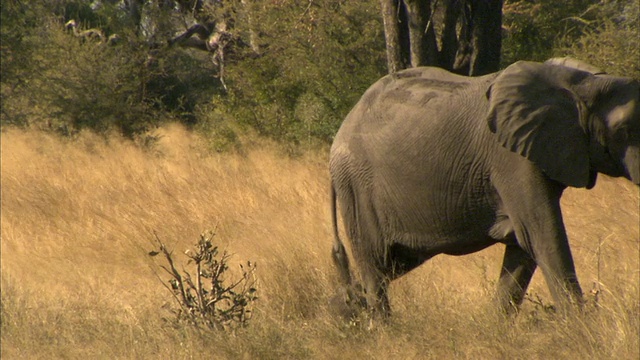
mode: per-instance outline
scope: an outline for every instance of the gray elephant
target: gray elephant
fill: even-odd
[[[360,271],[368,305],[373,312],[386,317],[390,311],[387,292],[389,282],[413,269],[437,254],[462,255],[472,253],[497,243],[506,244],[497,296],[500,307],[508,313],[517,309],[536,268],[540,267],[558,308],[564,312],[583,300],[561,214],[560,198],[566,186],[593,188],[598,173],[629,179],[640,185],[640,83],[633,79],[606,75],[592,66],[570,59],[553,59],[545,63],[518,62],[497,73],[475,78],[459,76],[438,68],[413,68],[383,77],[369,88],[345,119],[335,138],[330,154],[333,223],[335,238],[332,255],[343,282],[351,286],[353,282],[345,249],[338,235],[337,208],[339,204],[346,233],[350,239],[353,257]]]

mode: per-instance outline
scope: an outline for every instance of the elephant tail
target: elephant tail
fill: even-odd
[[[349,260],[344,245],[340,238],[339,234],[337,212],[337,199],[335,187],[332,181],[331,186],[331,203],[332,225],[334,233],[334,242],[332,250],[332,258],[334,263],[338,270],[341,282],[349,287],[352,283],[352,277],[351,279]]]

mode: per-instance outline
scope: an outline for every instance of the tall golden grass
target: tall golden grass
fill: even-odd
[[[443,359],[447,358],[500,359],[596,358],[635,359],[639,358],[640,292],[639,189],[625,181],[603,177],[593,191],[568,190],[563,199],[563,210],[580,280],[591,303],[583,314],[562,318],[547,314],[536,301],[526,301],[519,316],[507,320],[495,312],[491,299],[501,260],[501,245],[465,257],[438,257],[391,285],[391,300],[394,313],[390,323],[367,331],[366,326],[352,326],[330,315],[327,304],[337,278],[330,262],[331,235],[329,211],[327,157],[326,150],[296,158],[287,157],[275,146],[264,144],[242,154],[206,154],[197,136],[176,127],[167,127],[154,150],[145,150],[113,136],[106,141],[86,133],[72,141],[36,132],[5,129],[1,136],[1,179],[2,359],[72,358],[111,358],[348,359]],[[172,316],[165,308],[173,300],[156,275],[164,276],[147,252],[153,248],[154,231],[184,261],[180,254],[194,243],[202,231],[217,228],[218,245],[234,254],[230,265],[248,260],[257,261],[259,297],[251,325],[234,333],[197,331],[191,327],[169,327],[162,319]],[[533,300],[552,303],[541,275],[536,275],[530,289]],[[599,290],[596,305],[591,290]]]

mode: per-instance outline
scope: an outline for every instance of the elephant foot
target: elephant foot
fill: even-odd
[[[329,299],[329,307],[332,313],[348,321],[351,321],[361,316],[368,308],[364,290],[360,284],[354,284],[356,285],[345,286],[341,286],[338,290],[336,294]]]

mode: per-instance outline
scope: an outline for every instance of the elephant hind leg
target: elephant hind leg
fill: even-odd
[[[361,284],[353,280],[351,275],[349,263],[344,245],[338,241],[334,246],[332,252],[332,256],[334,263],[338,270],[341,282],[342,283],[336,295],[331,299],[330,303],[337,313],[346,319],[353,318],[361,311],[367,308],[367,301],[364,290]]]
[[[367,268],[362,271],[363,280],[366,293],[366,299],[369,310],[371,311],[374,317],[379,317],[386,320],[390,315],[390,305],[388,297],[388,286],[390,280],[379,271],[371,268]]]
[[[351,275],[349,262],[344,245],[340,242],[336,242],[332,249],[332,259],[336,268],[338,269],[339,276],[342,284],[346,286],[352,285]]]
[[[508,244],[506,247],[498,285],[498,301],[501,309],[507,314],[516,312],[523,300],[527,288],[537,266],[533,258],[524,250],[516,244]]]
[[[389,281],[385,258],[387,254],[384,247],[385,242],[379,225],[380,223],[376,209],[370,195],[371,189],[368,180],[355,177],[347,179],[341,177],[334,179],[337,198],[340,205],[344,227],[351,244],[351,253],[360,273],[367,307],[374,317],[387,318],[390,314],[389,302],[387,292]],[[336,241],[333,251],[333,258],[339,269],[342,280],[348,283],[347,289],[357,289],[358,284],[351,278],[346,253],[342,244]],[[357,303],[362,304],[361,298],[356,295]]]

